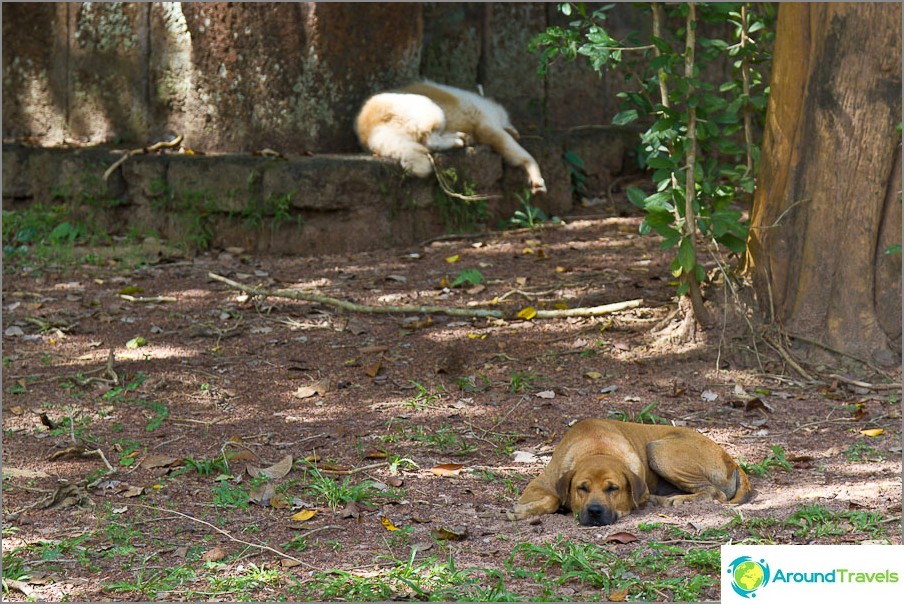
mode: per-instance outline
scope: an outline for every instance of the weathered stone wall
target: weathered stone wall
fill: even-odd
[[[144,144],[176,131],[185,134],[187,147],[205,152],[238,152],[270,148],[286,153],[359,152],[352,128],[353,117],[368,94],[424,77],[470,89],[482,84],[487,95],[495,98],[508,108],[516,125],[525,135],[589,124],[607,124],[617,109],[612,83],[578,64],[560,64],[545,81],[536,76],[536,57],[527,52],[528,40],[551,23],[564,20],[551,3],[7,3],[3,3],[3,135],[48,147],[69,141],[92,144],[111,142]],[[626,31],[644,26],[645,18],[627,4],[614,10],[612,24]]]

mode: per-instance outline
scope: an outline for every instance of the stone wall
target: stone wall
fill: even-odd
[[[371,93],[423,77],[470,89],[478,85],[508,108],[517,127],[525,134],[608,122],[617,110],[614,83],[579,64],[561,64],[543,81],[536,76],[536,56],[527,52],[527,42],[550,23],[563,20],[552,3],[7,3],[3,3],[3,135],[43,146],[58,145],[68,141],[89,144],[110,143],[140,145],[165,137],[168,132],[184,133],[187,147],[204,152],[241,152],[270,148],[286,153],[359,152],[351,125],[359,105]],[[613,10],[612,29],[628,31],[644,26],[645,18],[626,4]]]

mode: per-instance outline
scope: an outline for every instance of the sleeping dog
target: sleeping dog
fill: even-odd
[[[398,90],[376,94],[366,101],[356,119],[355,128],[361,144],[378,156],[398,159],[405,170],[419,177],[427,177],[432,171],[430,152],[463,147],[471,142],[488,145],[511,165],[523,167],[526,171],[532,192],[546,192],[546,186],[536,160],[517,143],[518,132],[512,125],[505,109],[496,102],[471,92],[427,81],[412,84]]]

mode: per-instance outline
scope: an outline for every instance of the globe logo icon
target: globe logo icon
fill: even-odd
[[[737,558],[729,564],[727,573],[731,576],[732,587],[737,594],[745,598],[751,598],[756,597],[756,591],[769,583],[770,575],[770,570],[768,565],[764,560],[756,561],[748,556],[742,556]]]

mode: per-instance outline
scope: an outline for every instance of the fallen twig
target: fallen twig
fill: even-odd
[[[119,297],[127,301],[139,303],[154,303],[175,302],[179,301],[176,298],[164,296],[144,297],[138,297],[126,294],[119,294]]]
[[[171,513],[208,527],[223,535],[232,541],[250,547],[268,551],[284,558],[294,561],[311,569],[320,570],[315,566],[295,557],[276,549],[266,545],[257,544],[246,541],[233,536],[228,532],[218,527],[213,524],[190,515],[174,510],[166,510],[153,506],[135,503],[130,505],[155,511]]]
[[[337,470],[317,468],[319,472],[324,474],[347,475],[351,475],[390,465],[389,462],[380,462],[378,463],[372,464],[348,470]]]
[[[245,285],[223,276],[209,272],[208,277],[241,291],[256,296],[285,298],[319,303],[340,308],[346,311],[369,314],[443,314],[451,316],[486,318],[513,318],[514,314],[497,309],[483,309],[448,307],[424,305],[378,306],[359,304],[322,295],[287,289],[272,290]],[[635,299],[601,306],[556,310],[538,310],[534,318],[543,319],[573,317],[588,317],[599,316],[638,307],[643,304],[643,299]]]
[[[902,388],[901,383],[885,384],[874,384],[852,379],[838,374],[830,374],[826,377],[833,379],[843,382],[843,383],[870,390],[882,391],[889,390],[897,390]]]

